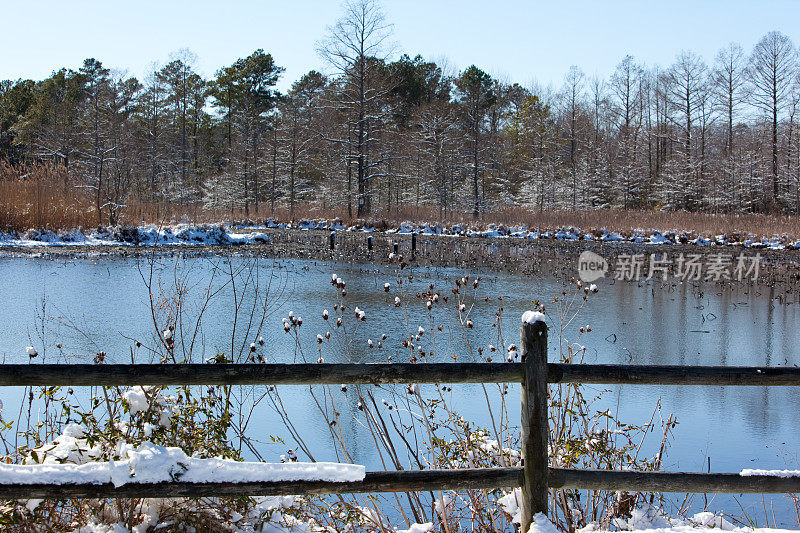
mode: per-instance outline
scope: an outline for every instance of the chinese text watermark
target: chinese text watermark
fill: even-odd
[[[578,271],[580,279],[585,282],[591,282],[608,275],[616,280],[628,281],[651,280],[665,280],[672,278],[678,281],[731,281],[757,280],[761,265],[761,254],[752,255],[723,253],[701,254],[681,254],[671,257],[667,254],[620,254],[616,256],[612,267],[607,260],[594,252],[584,251],[580,256],[578,262]]]

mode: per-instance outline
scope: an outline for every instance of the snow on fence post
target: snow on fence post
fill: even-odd
[[[521,429],[523,469],[524,482],[522,488],[521,531],[528,531],[535,515],[539,513],[547,514],[548,506],[548,437],[549,433],[548,418],[547,351],[547,327],[544,321],[544,315],[538,312],[528,311],[522,315],[521,338],[523,370],[521,393]]]

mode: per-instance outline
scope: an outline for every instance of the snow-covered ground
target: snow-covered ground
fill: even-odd
[[[792,530],[761,528],[738,527],[721,515],[706,511],[699,513],[687,518],[673,518],[666,515],[656,506],[645,506],[634,509],[631,513],[630,518],[612,518],[613,527],[610,531],[633,531],[643,533],[700,533],[704,531],[729,531],[737,533],[771,533],[787,532]],[[521,489],[516,489],[498,500],[498,504],[502,507],[504,511],[511,515],[513,523],[519,524],[521,519],[521,512],[519,506],[521,499]],[[534,521],[527,533],[557,533],[558,529],[550,522],[546,516],[540,513],[534,516]],[[590,524],[585,527],[577,530],[578,533],[601,533],[606,530]]]
[[[60,232],[29,230],[21,234],[0,232],[0,246],[32,247],[37,246],[67,246],[71,247],[88,246],[144,246],[167,245],[233,245],[263,243],[269,243],[269,238],[265,233],[256,231],[238,232],[229,226],[219,225],[196,225],[180,224],[171,226],[159,226],[151,225],[127,228],[115,227],[104,227],[88,230],[74,229],[67,232]]]
[[[741,246],[750,248],[789,249],[800,249],[800,240],[796,241],[786,235],[776,235],[769,238],[758,238],[752,235],[742,238],[732,238],[727,235],[717,235],[712,238],[696,235],[690,232],[681,230],[662,231],[641,229],[625,234],[604,229],[587,231],[574,227],[564,227],[553,229],[529,229],[526,225],[509,226],[494,224],[479,227],[457,224],[450,226],[437,223],[421,223],[403,222],[399,226],[385,230],[385,234],[409,235],[413,234],[447,236],[541,240],[620,242],[648,244],[693,244],[703,246]],[[303,220],[293,225],[288,223],[269,220],[261,225],[243,223],[234,227],[285,229],[375,232],[375,227],[369,224],[347,226],[339,220]]]
[[[57,232],[33,229],[20,233],[0,233],[0,246],[24,247],[41,246],[88,246],[229,245],[269,243],[269,236],[261,230],[283,230],[287,229],[373,233],[377,231],[372,224],[347,226],[338,220],[305,220],[292,224],[269,219],[261,225],[251,222],[222,225],[202,225],[180,224],[162,226],[148,225],[136,227],[105,227]],[[717,235],[712,238],[680,230],[663,231],[653,230],[636,230],[625,234],[604,229],[586,231],[573,227],[565,227],[554,229],[530,229],[525,226],[507,226],[491,224],[481,228],[459,224],[449,226],[440,224],[404,222],[383,232],[388,235],[410,235],[414,233],[447,237],[471,237],[526,240],[593,241],[608,243],[632,243],[662,245],[677,244],[692,244],[700,246],[738,246],[748,248],[762,248],[775,250],[800,249],[800,241],[785,235],[759,238],[753,235],[735,238],[727,235]]]

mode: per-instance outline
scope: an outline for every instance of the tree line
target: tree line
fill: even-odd
[[[317,47],[332,73],[307,72],[283,94],[275,89],[284,69],[262,48],[218,70],[210,80],[195,72],[196,56],[184,49],[140,80],[109,69],[94,57],[77,69],[61,68],[42,81],[24,79],[0,81],[0,159],[24,169],[28,164],[45,162],[62,167],[64,179],[91,196],[99,223],[117,223],[128,202],[158,202],[243,210],[247,216],[267,215],[282,207],[295,218],[310,204],[354,217],[391,216],[405,207],[434,206],[442,218],[467,213],[477,218],[489,210],[517,205],[536,210],[601,208],[660,209],[714,212],[800,212],[800,133],[796,128],[800,99],[800,64],[795,44],[779,31],[765,34],[749,53],[735,42],[721,49],[710,63],[690,51],[681,52],[668,67],[646,66],[630,55],[623,58],[608,78],[590,77],[573,65],[559,87],[526,86],[495,78],[474,64],[457,73],[417,55],[391,59],[391,30],[376,0],[351,0]]]

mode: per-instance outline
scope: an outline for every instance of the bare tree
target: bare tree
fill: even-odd
[[[751,101],[754,106],[770,114],[772,130],[771,150],[772,158],[771,174],[772,188],[772,201],[776,201],[779,194],[778,168],[778,130],[779,116],[785,105],[791,86],[792,79],[796,65],[797,53],[791,40],[786,36],[775,30],[767,34],[755,45],[750,58],[750,67],[749,76],[752,87]]]
[[[736,163],[734,153],[734,123],[736,119],[738,108],[746,98],[745,63],[745,57],[742,47],[737,43],[730,43],[726,48],[720,49],[715,58],[715,64],[712,76],[712,89],[716,105],[721,109],[726,121],[726,134],[725,151],[728,181],[728,194],[733,196],[731,200],[735,202],[735,193],[737,185],[736,174]]]
[[[572,186],[572,207],[574,210],[577,206],[577,179],[576,175],[577,171],[576,165],[578,142],[578,117],[579,111],[585,79],[585,75],[578,67],[574,65],[570,67],[565,79],[564,93],[566,98],[566,110],[568,125],[569,157],[569,163]]]
[[[707,70],[706,66],[702,59],[692,52],[684,51],[679,54],[669,73],[670,84],[668,91],[670,102],[677,115],[674,122],[682,129],[684,150],[684,173],[683,177],[684,203],[683,207],[695,209],[702,196],[696,192],[700,177],[695,175],[695,167],[692,149],[692,133],[694,124],[703,110],[704,99],[703,99]]]
[[[636,153],[635,138],[638,132],[637,111],[637,94],[639,87],[639,78],[643,75],[642,68],[637,64],[632,56],[628,55],[617,66],[611,78],[610,87],[615,97],[614,104],[612,108],[617,119],[619,134],[622,146],[622,165],[624,209],[630,207],[632,196],[634,192],[634,167],[636,163]]]
[[[344,85],[340,103],[345,105],[354,117],[354,139],[345,138],[335,140],[351,145],[357,163],[358,209],[357,213],[359,217],[369,214],[371,206],[370,181],[377,174],[376,169],[379,163],[369,160],[369,146],[376,141],[371,127],[379,117],[373,114],[376,101],[384,93],[377,81],[377,71],[388,55],[390,47],[388,41],[392,32],[392,25],[388,24],[377,0],[347,0],[344,5],[344,15],[336,24],[328,28],[328,36],[317,45],[318,53],[343,75]]]

